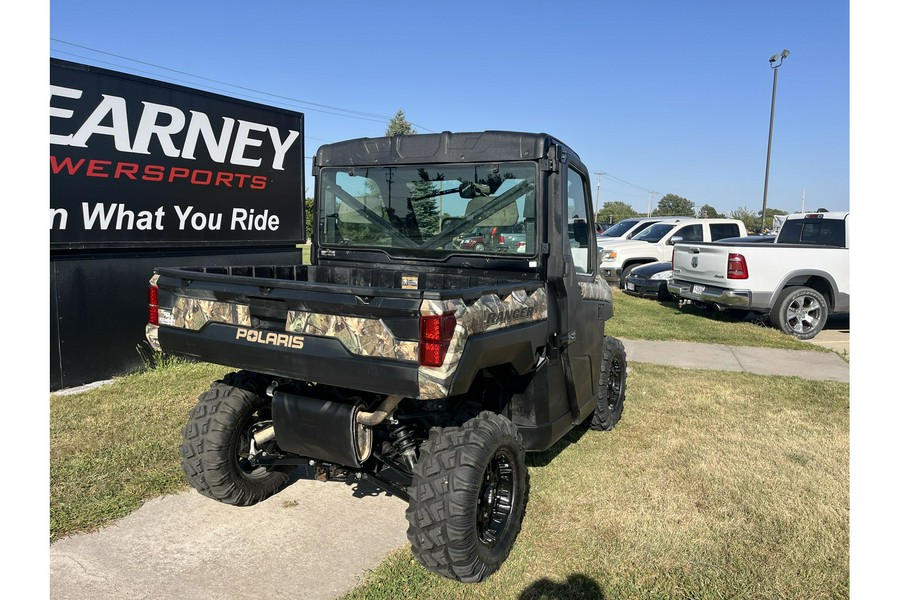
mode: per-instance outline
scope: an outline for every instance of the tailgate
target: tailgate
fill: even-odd
[[[734,251],[733,246],[727,246],[704,243],[680,243],[675,245],[673,257],[673,279],[708,285],[721,286],[726,280],[729,253]]]
[[[459,289],[408,289],[378,288],[309,281],[309,269],[304,268],[280,278],[209,273],[177,269],[157,269],[154,281],[159,325],[148,324],[147,336],[157,349],[174,354],[286,378],[382,394],[431,399],[446,397],[468,337],[547,322],[547,305],[544,284],[538,281],[507,283]],[[525,337],[517,333],[511,348],[532,362],[537,348],[546,342],[546,328],[530,328]],[[422,342],[421,318],[453,327],[441,330],[440,339]],[[420,362],[420,343],[426,344],[423,354],[442,348],[438,364]]]

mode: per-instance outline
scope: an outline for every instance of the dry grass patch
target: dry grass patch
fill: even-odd
[[[509,560],[489,581],[476,585],[457,584],[432,575],[416,564],[408,550],[397,552],[348,598],[544,598],[847,598],[849,574],[849,385],[840,383],[704,371],[691,371],[642,364],[633,366],[624,417],[613,433],[578,430],[549,452],[529,457],[533,488],[523,529]]]

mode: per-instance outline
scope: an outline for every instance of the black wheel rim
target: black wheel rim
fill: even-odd
[[[614,356],[611,361],[609,375],[607,385],[608,389],[607,396],[609,409],[614,410],[618,404],[620,395],[622,388],[622,378],[623,376],[621,363],[618,358]]]
[[[479,494],[477,506],[477,532],[480,542],[487,547],[492,547],[497,544],[507,527],[515,503],[516,475],[511,454],[506,449],[499,449],[493,456],[485,472]]]

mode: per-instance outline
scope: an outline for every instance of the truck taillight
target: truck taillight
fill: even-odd
[[[456,319],[453,313],[447,313],[440,315],[429,315],[420,317],[419,364],[423,366],[429,366],[438,367],[442,365],[451,341],[456,324]]]
[[[728,257],[727,274],[727,279],[748,279],[748,271],[745,258],[744,256],[738,253],[729,253]]]
[[[157,285],[148,285],[148,322],[152,325],[159,325],[159,312],[158,289]]]

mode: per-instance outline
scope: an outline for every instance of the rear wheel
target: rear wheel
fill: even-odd
[[[432,428],[429,437],[422,445],[409,490],[410,502],[406,514],[409,525],[407,533],[413,553],[426,568],[442,576],[464,582],[480,582],[497,570],[506,559],[521,528],[529,493],[529,480],[521,441],[513,424],[505,417],[489,412],[483,412],[458,427]]]
[[[591,429],[608,431],[613,429],[620,419],[623,411],[626,388],[627,368],[627,361],[624,345],[618,338],[606,336],[604,342],[604,352],[599,384],[599,399],[591,423]]]
[[[200,395],[183,431],[183,441],[180,451],[182,468],[190,484],[201,494],[227,504],[248,506],[266,499],[281,489],[288,482],[290,467],[262,467],[253,462],[255,452],[265,448],[256,448],[252,434],[271,424],[271,403],[264,391],[264,384],[249,373],[240,372],[227,375],[223,380],[214,382],[209,390]],[[274,446],[275,442],[271,440],[268,445]]]
[[[821,331],[827,321],[828,313],[828,305],[826,300],[820,292],[808,287],[786,288],[781,294],[776,302],[770,317],[773,325],[785,333],[803,340],[812,339]]]

